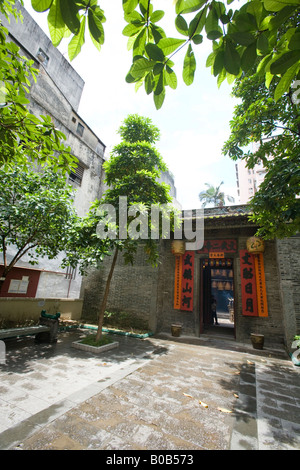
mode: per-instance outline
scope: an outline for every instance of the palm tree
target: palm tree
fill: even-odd
[[[224,183],[223,181],[218,185],[220,186],[215,187],[209,183],[205,183],[205,184],[208,188],[208,189],[199,193],[199,200],[204,202],[202,204],[204,208],[207,204],[213,204],[213,207],[219,206],[223,206],[225,203],[225,197],[229,202],[233,202],[235,201],[233,197],[229,195],[225,195],[224,192],[220,192],[220,188]]]

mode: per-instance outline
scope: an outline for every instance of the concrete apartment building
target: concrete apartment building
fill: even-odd
[[[33,60],[35,68],[39,69],[37,81],[32,83],[30,91],[30,112],[36,115],[50,115],[56,127],[66,135],[66,145],[70,146],[72,152],[79,160],[78,168],[69,175],[69,183],[74,186],[75,194],[74,204],[77,212],[81,217],[87,212],[92,202],[101,195],[103,175],[102,166],[104,161],[105,145],[78,113],[79,106],[84,86],[84,81],[60,52],[53,46],[51,41],[25,9],[20,6],[24,22],[16,21],[12,18],[9,24],[3,16],[1,19],[9,31],[9,39],[19,45],[21,54]],[[0,297],[69,298],[80,298],[81,276],[73,270],[64,270],[60,268],[60,259],[54,260],[41,259],[38,265],[33,268],[24,256],[20,261],[17,267],[10,273]],[[27,279],[28,286],[27,290],[16,291],[17,282],[12,281]],[[25,281],[22,286],[27,286]]]
[[[236,171],[236,175],[237,191],[239,199],[240,204],[247,204],[249,201],[255,194],[259,188],[260,184],[263,182],[266,171],[262,164],[258,164],[252,169],[247,169],[245,160],[240,160],[235,164]]]
[[[36,115],[50,115],[57,128],[63,132],[66,137],[66,145],[70,146],[72,152],[80,161],[75,171],[70,173],[68,182],[74,186],[75,194],[74,206],[79,216],[85,215],[93,201],[101,196],[105,189],[103,165],[105,158],[105,145],[78,113],[80,103],[84,86],[84,81],[51,41],[27,11],[20,4],[19,6],[24,20],[16,22],[12,17],[9,24],[5,17],[0,17],[9,32],[9,39],[19,45],[21,54],[34,61],[34,67],[40,70],[36,82],[31,82],[29,111]],[[61,259],[50,260],[46,258],[41,259],[38,265],[33,267],[28,263],[29,258],[24,256],[9,274],[1,292],[0,297],[16,298],[55,299],[80,299],[81,293],[82,278],[76,270],[60,268]],[[181,207],[176,198],[176,190],[173,176],[168,172],[164,172],[159,179],[169,185],[174,205]],[[13,251],[7,253],[8,258]]]

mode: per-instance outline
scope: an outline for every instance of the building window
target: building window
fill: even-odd
[[[78,123],[77,127],[77,131],[76,131],[79,136],[82,137],[84,130],[84,126],[80,123]]]
[[[75,280],[76,276],[76,268],[72,268],[71,266],[67,266],[66,275],[65,273],[65,278],[71,280]]]
[[[69,176],[69,180],[80,186],[81,186],[84,170],[84,168],[80,165],[79,165],[73,170],[72,170]]]
[[[49,57],[48,56],[40,47],[37,54],[37,57],[40,62],[41,63],[45,66],[47,65],[49,61]]]

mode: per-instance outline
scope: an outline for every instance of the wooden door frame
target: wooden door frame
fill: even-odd
[[[199,295],[198,293],[199,305],[198,311],[199,319],[199,331],[200,335],[203,334],[204,328],[204,286],[203,263],[206,258],[207,259],[207,256],[198,258],[199,264],[199,280],[198,289]],[[231,268],[233,272],[233,287],[234,309],[234,338],[236,338],[236,303],[235,298],[236,294],[235,287],[235,257],[233,256],[224,259],[230,259],[232,262]]]

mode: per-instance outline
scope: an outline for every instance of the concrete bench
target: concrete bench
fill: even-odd
[[[0,339],[7,339],[21,337],[23,336],[36,335],[39,333],[45,332],[49,332],[50,331],[50,327],[42,325],[38,325],[38,326],[25,327],[8,329],[0,329]]]

